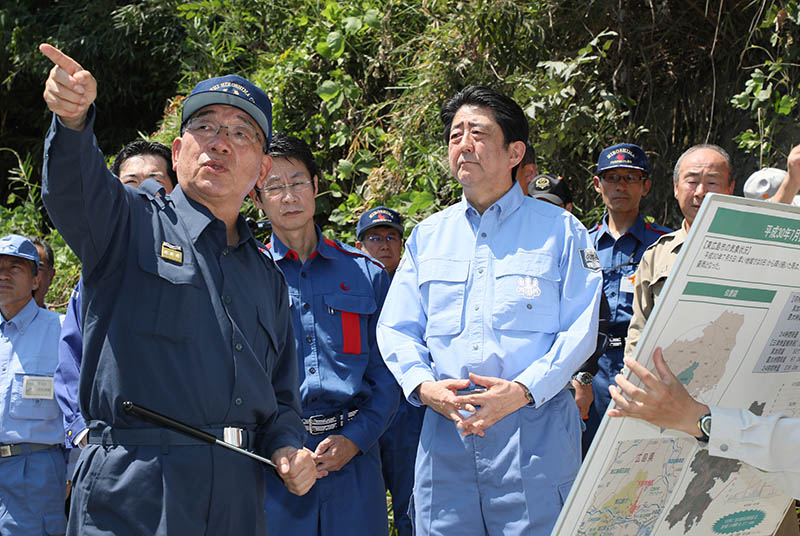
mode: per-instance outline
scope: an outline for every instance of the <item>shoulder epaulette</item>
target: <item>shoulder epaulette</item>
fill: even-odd
[[[385,268],[381,263],[362,251],[348,245],[335,240],[324,238],[325,244],[332,247],[345,254],[356,257],[361,257],[371,262],[383,270]]]

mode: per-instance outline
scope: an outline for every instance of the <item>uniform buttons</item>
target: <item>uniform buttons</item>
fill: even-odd
[[[527,309],[532,309],[532,304],[528,304],[526,305]]]
[[[725,452],[728,450],[728,445],[726,444],[721,444],[720,447],[720,451]]]
[[[484,238],[488,237],[487,236],[487,234],[485,233],[481,233],[481,237]]]
[[[482,274],[484,270],[483,268],[479,268],[478,271],[479,274]]]
[[[478,344],[473,344],[472,349],[474,350],[478,350],[479,346]]]
[[[224,300],[226,304],[230,304],[232,302],[232,298],[228,295],[227,294],[224,298]]]
[[[480,307],[479,305],[475,305],[474,308],[475,311],[477,311],[481,308]]]
[[[223,256],[227,256],[229,254],[229,250],[228,249],[224,249],[222,253]]]
[[[305,342],[311,343],[313,339],[312,338],[311,336],[306,336],[305,340],[307,341]]]
[[[609,291],[609,296],[613,297],[614,296],[617,294],[613,291],[611,291],[610,293]]]
[[[243,347],[244,346],[240,343],[236,343],[235,345],[235,349],[238,351],[241,351]]]
[[[310,304],[308,303],[304,303],[303,306],[303,308],[307,310],[310,309]]]
[[[495,210],[495,206],[491,206],[490,209],[490,211],[494,211]]]
[[[240,406],[242,405],[243,401],[241,397],[236,397],[234,401],[235,405]]]
[[[312,366],[309,370],[310,375],[311,374],[315,374],[316,373],[316,369],[313,367]]]

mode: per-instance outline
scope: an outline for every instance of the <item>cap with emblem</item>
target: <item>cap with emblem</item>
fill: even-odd
[[[552,174],[539,174],[528,184],[528,193],[532,198],[544,200],[563,207],[572,202],[572,198],[568,187],[566,183],[562,178]]]
[[[649,168],[647,159],[644,150],[639,145],[622,143],[606,148],[602,150],[598,159],[597,175],[604,171],[616,168],[628,168],[641,170],[645,174],[649,174]]]
[[[184,101],[181,117],[181,123],[182,127],[197,111],[206,106],[217,104],[233,106],[242,110],[254,119],[263,132],[266,138],[266,149],[268,149],[272,139],[272,110],[271,101],[263,91],[247,80],[237,75],[228,75],[212,78],[201,82],[196,85],[189,96]]]
[[[394,228],[402,235],[404,229],[401,220],[399,213],[384,206],[380,206],[367,211],[360,217],[357,225],[356,234],[358,240],[363,239],[363,233],[369,229],[378,226],[389,226]]]
[[[36,275],[38,271],[39,261],[40,261],[38,251],[32,242],[26,238],[22,236],[14,234],[10,234],[0,238],[0,255],[5,255],[12,256],[28,260],[33,263],[33,274]]]

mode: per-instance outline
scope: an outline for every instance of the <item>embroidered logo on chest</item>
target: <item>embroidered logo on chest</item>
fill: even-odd
[[[541,295],[538,279],[530,276],[527,276],[518,278],[517,289],[517,293],[526,298],[531,299]]]

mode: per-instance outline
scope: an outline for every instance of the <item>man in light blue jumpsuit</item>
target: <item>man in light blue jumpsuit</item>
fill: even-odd
[[[415,460],[425,408],[420,406],[416,406],[403,399],[393,420],[379,441],[381,454],[382,472],[386,488],[390,492],[394,517],[394,524],[399,536],[412,536],[412,522],[408,511],[413,490]],[[401,259],[403,227],[399,213],[382,205],[364,212],[359,219],[356,230],[356,247],[382,262],[391,278],[394,274]]]
[[[317,469],[323,476],[307,495],[292,496],[272,474],[267,476],[266,514],[268,534],[380,536],[388,531],[385,491],[381,468],[378,439],[391,421],[399,401],[399,389],[381,358],[375,338],[375,326],[390,281],[382,265],[360,251],[323,236],[313,220],[318,182],[316,165],[308,145],[297,138],[277,135],[269,149],[274,165],[266,181],[253,197],[272,223],[273,235],[269,247],[288,284],[290,308],[296,339],[303,421],[309,435],[304,446],[313,451]]]
[[[253,237],[239,211],[243,199],[256,183],[263,183],[270,171],[271,105],[263,91],[234,74],[200,82],[183,102],[181,135],[173,143],[172,157],[180,185],[169,196],[156,181],[147,181],[137,190],[125,187],[107,168],[92,131],[97,81],[76,62],[48,44],[39,48],[54,63],[43,96],[54,116],[45,144],[43,199],[52,220],[82,262],[82,298],[83,354],[79,385],[80,407],[89,429],[88,446],[81,451],[73,485],[68,534],[92,535],[111,534],[255,534],[265,532],[263,467],[253,459],[163,428],[124,411],[122,402],[130,400],[273,459],[287,487],[295,493],[305,493],[317,477],[311,453],[303,449],[294,340],[284,279],[264,248]]]
[[[461,202],[419,223],[410,236],[379,321],[378,338],[383,357],[411,403],[427,405],[416,461],[414,496],[416,535],[491,534],[548,536],[580,466],[580,416],[566,384],[595,348],[601,285],[600,268],[584,227],[571,214],[557,207],[526,197],[513,181],[513,169],[521,161],[529,129],[524,114],[514,101],[487,87],[471,86],[456,94],[441,110],[451,170],[465,192]],[[460,395],[458,391],[485,388],[486,392]]]
[[[601,195],[607,211],[601,222],[589,234],[603,269],[603,291],[610,307],[609,337],[605,352],[599,357],[597,373],[592,380],[593,402],[590,407],[583,439],[583,451],[587,452],[611,399],[609,393],[608,386],[614,383],[613,377],[622,370],[626,335],[633,311],[632,306],[635,273],[644,251],[661,236],[672,230],[656,224],[645,222],[639,210],[641,199],[647,195],[651,186],[648,162],[644,151],[639,145],[621,143],[603,149],[598,158],[597,175],[593,178],[595,191]]]
[[[7,536],[29,536],[64,533],[66,526],[64,511],[65,475],[65,453],[62,444],[63,431],[61,423],[62,416],[53,394],[53,374],[57,361],[57,346],[61,324],[60,315],[37,306],[32,294],[39,284],[38,272],[39,256],[33,243],[20,235],[8,235],[0,239],[0,366],[0,534]]]

